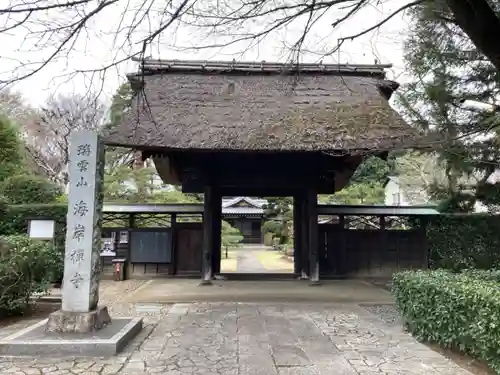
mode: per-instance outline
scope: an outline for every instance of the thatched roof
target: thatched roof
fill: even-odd
[[[128,76],[134,86],[139,89],[132,106],[121,124],[104,136],[106,144],[144,149],[161,148],[172,150],[192,149],[211,150],[314,151],[386,151],[411,146],[416,134],[389,105],[388,98],[398,86],[396,82],[385,80],[384,70],[388,65],[327,65],[315,64],[291,65],[268,63],[250,63],[146,60],[142,67],[142,74]]]

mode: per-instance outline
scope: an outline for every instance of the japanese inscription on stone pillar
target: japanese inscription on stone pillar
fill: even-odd
[[[97,133],[92,131],[75,132],[71,135],[70,150],[69,179],[69,191],[64,271],[62,310],[74,312],[87,312],[97,308],[100,266],[100,235],[102,208],[102,191],[104,160],[104,148],[98,137]]]

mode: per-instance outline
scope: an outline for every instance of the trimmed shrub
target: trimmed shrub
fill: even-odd
[[[62,240],[64,241],[64,231],[66,226],[67,204],[28,204],[24,205],[12,205],[8,206],[5,215],[0,220],[0,235],[6,235],[27,234],[28,230],[28,223],[29,219],[39,218],[52,219],[56,221],[56,238],[61,235],[63,236]]]
[[[420,340],[439,344],[445,347],[458,349],[488,363],[500,375],[500,291],[497,282],[473,278],[466,274],[455,274],[440,270],[437,271],[408,271],[395,274],[393,278],[393,293],[395,297],[396,306],[402,316],[404,324],[415,337]]]
[[[15,236],[4,236],[0,237],[0,315],[4,315],[16,313],[21,313],[26,310],[29,305],[30,297],[33,293],[46,291],[50,282],[54,279],[55,275],[62,272],[63,266],[62,259],[52,244],[45,242],[28,238],[25,234]]]
[[[11,235],[26,235],[28,232],[28,223],[29,219],[39,218],[52,219],[56,221],[54,244],[54,250],[57,255],[58,259],[63,260],[65,237],[67,208],[67,204],[32,204],[30,205],[18,205],[8,206],[4,215],[0,219],[0,235],[6,236]],[[61,282],[63,274],[61,269],[59,273],[54,274],[52,282]]]
[[[240,242],[244,239],[239,229],[232,226],[226,221],[223,220],[221,224],[222,224],[221,231],[221,245],[226,249],[240,246]]]
[[[482,280],[500,282],[500,270],[495,270],[493,269],[489,270],[467,269],[466,270],[462,270],[462,274],[473,278],[475,279]]]
[[[267,246],[272,246],[273,242],[273,234],[269,232],[268,232],[264,234],[264,245]]]
[[[38,176],[23,174],[7,177],[0,185],[0,191],[7,199],[10,204],[28,204],[51,203],[56,202],[61,195],[61,190],[59,186],[42,177]]]
[[[431,268],[437,269],[442,268],[458,271],[472,268],[481,269],[500,268],[500,216],[477,214],[467,215],[442,215],[431,218],[427,230],[430,249],[430,260]]]

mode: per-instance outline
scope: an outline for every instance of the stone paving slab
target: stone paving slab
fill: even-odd
[[[64,375],[79,374],[100,375],[104,374],[143,375],[159,374],[176,375],[189,374],[212,375],[235,375],[239,374],[260,375],[358,375],[373,374],[472,375],[444,357],[421,344],[404,332],[394,318],[388,318],[390,307],[364,306],[353,304],[343,304],[297,303],[293,304],[263,303],[194,303],[173,305],[169,310],[149,306],[145,309],[128,308],[140,316],[146,311],[153,311],[155,315],[126,349],[118,357],[91,359],[74,358],[0,358],[0,374],[13,374]]]
[[[213,281],[212,287],[200,288],[198,279],[172,279],[166,280],[158,279],[150,282],[145,289],[123,296],[123,302],[134,303],[182,303],[205,302],[239,302],[258,303],[262,302],[275,303],[305,302],[318,303],[370,303],[374,304],[393,303],[393,298],[390,292],[362,280],[322,280],[320,288],[311,287],[308,280],[290,280],[246,281],[233,280]]]

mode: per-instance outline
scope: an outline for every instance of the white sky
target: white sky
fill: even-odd
[[[108,71],[104,79],[81,74],[68,80],[67,74],[79,69],[90,69],[103,66],[124,55],[122,51],[110,46],[124,41],[111,32],[119,22],[123,4],[119,2],[117,6],[106,9],[89,27],[90,32],[81,35],[68,57],[60,56],[58,60],[49,64],[39,73],[15,85],[13,89],[21,92],[27,101],[34,105],[41,105],[49,94],[60,92],[84,92],[92,85],[102,90],[102,99],[109,99],[120,83],[126,82],[125,73],[137,70],[135,63],[127,62],[119,65],[116,69]],[[185,27],[163,33],[159,44],[146,53],[154,58],[173,59],[231,60],[278,61],[287,62],[288,50],[283,47],[284,43],[293,44],[300,35],[304,20],[299,20],[285,30],[274,33],[256,47],[247,50],[247,45],[240,44],[229,47],[196,51],[192,49],[179,52],[179,47],[203,44],[220,43],[224,38],[203,37],[199,29]],[[344,43],[340,52],[328,57],[321,57],[317,54],[304,52],[301,56],[303,62],[329,62],[374,64],[376,58],[381,63],[391,63],[395,66],[388,74],[388,78],[395,78],[400,84],[409,78],[404,75],[403,62],[403,44],[408,23],[403,15],[398,15],[379,29],[355,40]],[[334,47],[337,43],[337,38],[354,34],[378,22],[402,4],[397,0],[384,1],[384,6],[368,7],[333,32],[331,25],[340,15],[330,12],[324,16],[311,31],[303,48],[315,52],[320,52]],[[44,50],[33,47],[33,43],[23,42],[27,31],[23,29],[17,29],[13,32],[0,34],[0,80],[12,76],[12,69],[18,66],[19,62],[39,61],[52,52],[47,46]],[[130,49],[135,52],[140,50],[139,39],[146,34],[141,30],[136,33]],[[49,17],[60,17],[56,14]]]

